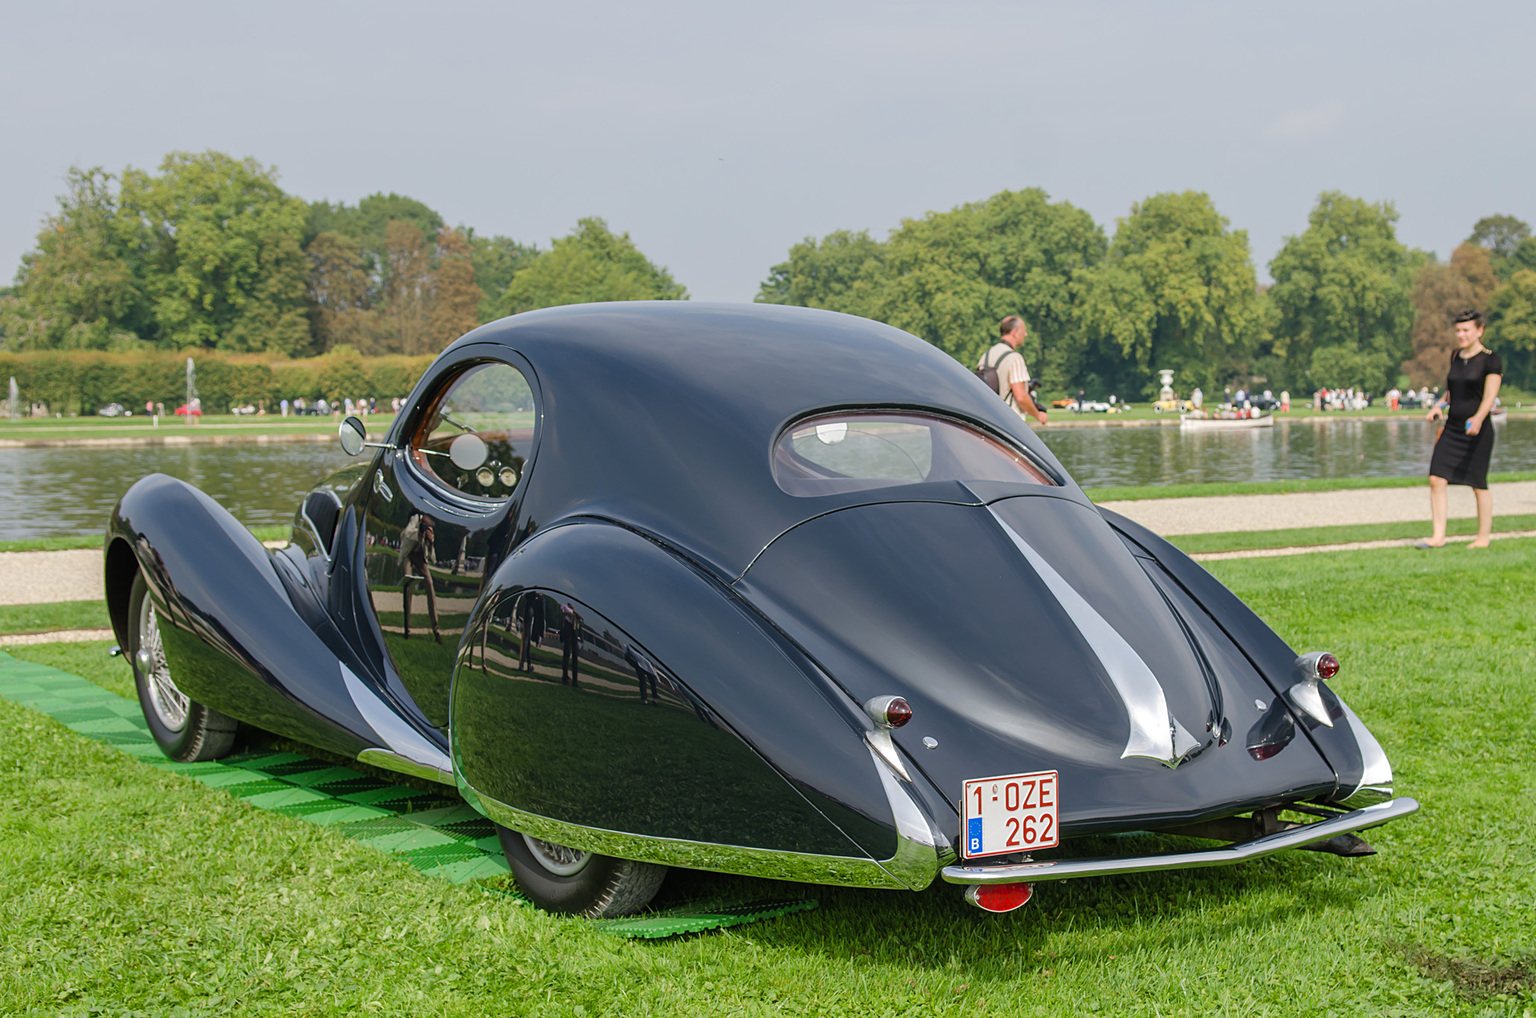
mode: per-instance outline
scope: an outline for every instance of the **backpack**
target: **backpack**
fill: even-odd
[[[996,394],[999,390],[999,377],[995,362],[989,363],[991,349],[988,354],[984,355],[980,365],[972,372]]]

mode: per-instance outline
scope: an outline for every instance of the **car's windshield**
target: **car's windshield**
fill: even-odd
[[[1009,482],[1042,485],[1057,484],[1046,471],[1016,450],[970,426],[933,416],[901,412],[846,412],[821,415],[801,421],[787,429],[776,444],[773,460],[774,478],[783,490],[794,496],[812,496],[898,485],[948,480]]]

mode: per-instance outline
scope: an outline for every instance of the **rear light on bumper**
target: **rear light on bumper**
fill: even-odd
[[[1031,899],[1033,891],[1033,883],[1020,882],[999,884],[974,884],[967,887],[964,897],[966,901],[988,912],[999,913],[1009,912],[1021,907]]]

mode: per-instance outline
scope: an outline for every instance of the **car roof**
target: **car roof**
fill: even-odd
[[[777,536],[798,523],[842,505],[943,496],[938,492],[876,490],[812,498],[794,497],[781,490],[771,474],[771,448],[787,423],[816,410],[861,407],[925,409],[973,421],[1012,439],[1066,480],[1056,460],[1023,421],[966,368],[930,344],[899,329],[863,318],[815,309],[762,304],[655,301],[574,305],[519,314],[475,329],[444,352],[449,359],[487,342],[519,352],[533,367],[541,394],[543,420],[525,510],[540,527],[577,513],[607,517],[660,537],[720,574],[734,578]],[[1083,498],[1068,480],[1069,497]]]

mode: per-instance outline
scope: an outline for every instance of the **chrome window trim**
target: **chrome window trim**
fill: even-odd
[[[949,410],[941,410],[930,407],[884,404],[824,407],[800,413],[791,418],[777,430],[769,447],[770,471],[774,472],[773,459],[782,440],[797,428],[801,428],[820,417],[841,414],[880,414],[925,417],[972,431],[1003,446],[1024,459],[1048,479],[1048,483],[1020,482],[1021,488],[1032,489],[1059,490],[1068,488],[1069,483],[1063,475],[1045,463],[1015,436],[997,430],[991,425]],[[911,482],[898,483],[857,490],[872,492],[883,492],[910,486]],[[825,495],[791,495],[796,498],[821,498]],[[775,484],[784,491],[775,473]]]
[[[540,395],[528,371],[508,358],[487,355],[468,359],[457,363],[433,381],[422,397],[427,398],[440,386],[453,387],[473,370],[488,365],[502,365],[516,371],[529,387],[534,403],[533,437],[516,485],[504,497],[494,498],[472,495],[455,489],[417,462],[412,452],[411,432],[420,420],[422,400],[413,401],[411,414],[408,421],[403,413],[397,417],[400,433],[389,443],[398,461],[414,480],[435,496],[446,501],[453,510],[478,518],[489,518],[512,503],[522,489],[533,462],[533,452],[537,448],[541,428]]]

